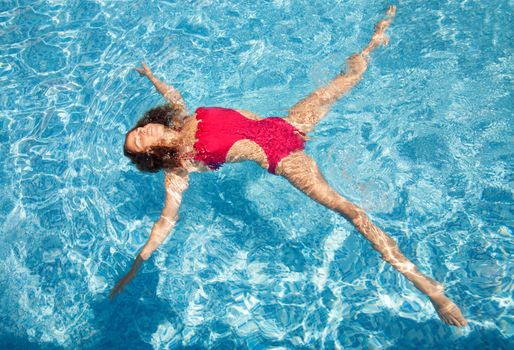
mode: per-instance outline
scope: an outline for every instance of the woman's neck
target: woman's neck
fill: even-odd
[[[175,130],[170,128],[164,128],[164,133],[161,139],[158,144],[159,146],[166,147],[175,148],[180,146],[182,137],[181,132]]]
[[[186,119],[182,128],[178,131],[171,128],[166,128],[163,136],[159,143],[159,146],[168,147],[172,147],[177,148],[182,150],[186,150],[192,147],[195,141],[195,135],[197,127],[197,122],[196,118],[190,118],[192,117]]]

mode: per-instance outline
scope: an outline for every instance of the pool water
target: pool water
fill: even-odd
[[[163,176],[138,172],[123,155],[124,134],[146,110],[165,101],[133,68],[143,59],[158,77],[180,89],[191,110],[204,105],[247,109],[264,116],[285,116],[292,105],[344,69],[346,57],[363,49],[389,3],[384,1],[60,1],[0,1],[0,184],[0,348],[24,349],[505,349],[514,347],[513,270],[513,52],[512,1],[397,1],[397,16],[388,32],[392,42],[374,52],[364,79],[335,106],[312,134],[307,149],[333,187],[366,210],[377,225],[396,239],[403,252],[427,274],[444,283],[448,295],[460,306],[470,325],[458,330],[441,323],[427,298],[384,261],[343,218],[308,199],[284,180],[248,162],[227,165],[217,172],[193,174],[180,211],[181,218],[170,238],[156,251],[130,285],[113,302],[106,299],[111,288],[128,269],[160,214],[164,197]]]

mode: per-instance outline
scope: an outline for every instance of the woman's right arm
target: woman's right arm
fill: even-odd
[[[190,114],[181,95],[179,91],[161,81],[155,77],[148,66],[144,62],[140,62],[143,68],[136,67],[135,69],[142,75],[145,76],[152,82],[155,87],[164,97],[170,104],[182,110],[185,115]]]

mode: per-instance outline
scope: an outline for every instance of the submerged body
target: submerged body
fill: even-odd
[[[292,153],[304,149],[305,142],[308,138],[304,133],[288,122],[287,118],[275,117],[264,118],[246,110],[217,107],[199,107],[192,115],[185,120],[180,135],[179,147],[183,160],[183,168],[190,172],[200,172],[219,169],[223,163],[231,163],[245,161],[254,161],[273,174],[283,158]],[[138,132],[154,137],[169,138],[177,138],[174,133],[167,134],[165,128],[158,124],[148,124]],[[134,144],[140,146],[139,134],[135,139]],[[178,141],[170,142],[163,141],[163,144],[173,144]]]
[[[428,296],[443,321],[454,326],[463,326],[467,324],[459,309],[444,293],[444,286],[421,273],[414,264],[402,254],[395,240],[374,225],[362,209],[348,200],[329,185],[320,172],[315,161],[304,152],[305,134],[311,131],[330,109],[331,105],[352,88],[362,77],[367,68],[367,59],[373,50],[388,41],[384,33],[395,13],[395,7],[389,7],[386,18],[377,24],[370,43],[358,54],[348,58],[348,70],[294,105],[285,118],[262,118],[248,111],[216,107],[198,108],[194,114],[189,115],[180,94],[154,77],[146,66],[138,71],[149,78],[168,101],[184,111],[183,126],[178,130],[151,122],[127,132],[125,148],[131,159],[150,159],[155,147],[174,148],[174,152],[164,155],[168,158],[177,155],[176,166],[165,170],[166,201],[160,218],[153,227],[150,237],[138,256],[130,271],[113,289],[110,296],[114,297],[134,277],[141,265],[166,238],[177,221],[182,195],[188,186],[189,173],[215,170],[225,162],[254,161],[270,172],[284,177],[295,187],[314,200],[346,218],[380,254],[382,258],[400,272],[422,292]]]
[[[265,154],[268,164],[268,171],[274,174],[278,163],[286,156],[295,151],[303,150],[305,134],[300,131],[283,119],[278,117],[272,117],[261,119],[249,119],[235,110],[217,107],[199,107],[195,113],[195,118],[199,121],[195,135],[196,141],[194,145],[195,153],[194,159],[204,163],[214,170],[219,168],[226,160],[227,155],[237,141],[254,142]],[[264,161],[261,151],[255,161],[260,163]],[[249,152],[238,152],[236,148],[232,154],[246,154]]]

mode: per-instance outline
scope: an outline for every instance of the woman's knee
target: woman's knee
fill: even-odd
[[[358,206],[352,203],[348,202],[347,202],[343,204],[343,206],[346,218],[356,227],[358,228],[363,225],[369,220],[364,210]]]

